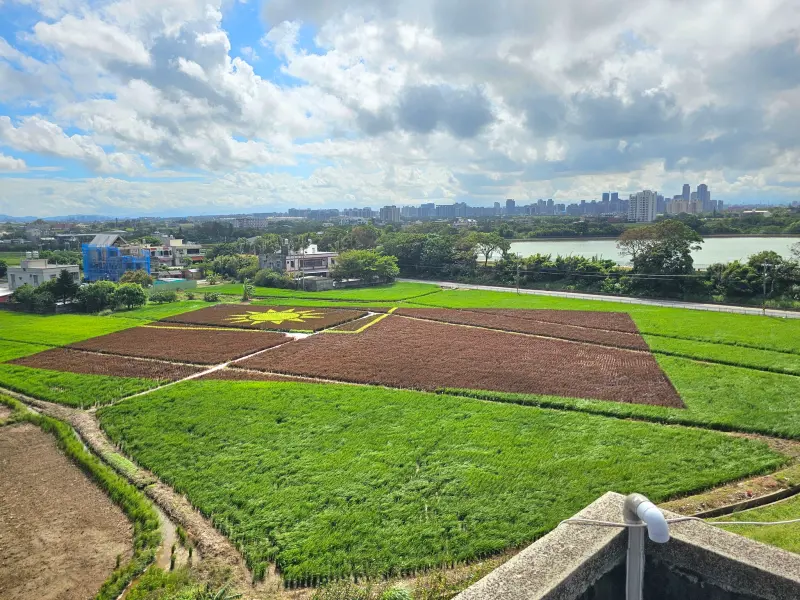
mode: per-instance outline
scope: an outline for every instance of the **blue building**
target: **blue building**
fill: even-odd
[[[82,245],[84,280],[90,282],[104,280],[118,282],[126,271],[137,270],[144,270],[150,275],[150,253],[148,249],[129,244],[117,234],[98,234],[90,243]]]

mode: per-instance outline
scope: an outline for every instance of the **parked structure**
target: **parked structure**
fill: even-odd
[[[43,283],[57,278],[63,270],[68,271],[76,283],[80,281],[79,265],[64,265],[48,264],[47,259],[32,258],[21,260],[20,266],[8,266],[8,274],[9,288],[13,291],[25,284],[37,287]]]
[[[291,251],[288,245],[284,244],[280,252],[271,254],[259,255],[259,268],[268,269],[287,274],[294,277],[299,276],[312,276],[329,277],[331,271],[334,267],[338,254],[333,252],[319,252],[317,245],[312,244],[300,251]]]
[[[100,281],[98,280],[118,281],[127,270],[144,270],[150,275],[150,253],[148,248],[129,244],[117,234],[99,234],[88,244],[83,244],[82,249],[85,281]]]

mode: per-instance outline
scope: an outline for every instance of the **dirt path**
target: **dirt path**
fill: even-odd
[[[18,424],[0,429],[0,525],[0,597],[4,600],[69,600],[92,597],[115,568],[117,556],[126,561],[132,555],[132,526],[122,511],[93,482],[59,451],[52,437],[34,425]]]
[[[160,482],[156,476],[147,470],[139,467],[122,455],[106,436],[93,413],[40,400],[7,390],[0,390],[4,394],[15,398],[42,413],[70,424],[89,447],[119,472],[144,491],[168,517],[183,527],[205,562],[212,562],[215,567],[228,570],[237,587],[241,589],[253,589],[251,584],[252,578],[241,555],[223,535],[189,503],[186,497],[178,494],[168,486]],[[162,546],[158,553],[162,556],[166,552],[168,558],[174,538],[174,525],[166,531],[162,530]],[[276,586],[281,580],[273,574],[258,589]]]

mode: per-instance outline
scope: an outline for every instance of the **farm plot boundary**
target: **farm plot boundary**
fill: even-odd
[[[640,352],[462,326],[412,319],[393,315],[356,336],[313,336],[239,363],[240,367],[277,373],[393,387],[433,391],[442,387],[459,387],[562,396],[681,407],[683,402],[650,353]],[[572,366],[573,372],[555,369],[556,364]]]

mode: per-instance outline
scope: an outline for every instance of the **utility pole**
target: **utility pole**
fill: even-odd
[[[520,265],[518,262],[516,269],[516,278],[517,290],[517,294],[520,294]]]
[[[767,285],[767,277],[768,269],[774,266],[773,264],[769,263],[764,263],[761,265],[764,270],[763,275],[763,295],[762,314],[766,316]]]

